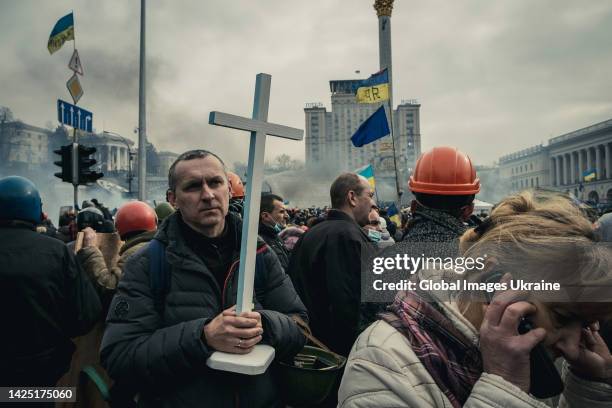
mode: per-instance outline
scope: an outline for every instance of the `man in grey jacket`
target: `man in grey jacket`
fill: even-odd
[[[258,253],[262,254],[265,268],[258,268],[255,282],[254,311],[235,315],[238,268],[242,227],[240,218],[228,212],[230,191],[224,164],[215,154],[204,150],[193,150],[180,155],[169,170],[169,201],[178,210],[161,225],[155,238],[163,243],[170,270],[170,288],[163,301],[162,308],[156,307],[150,284],[150,250],[145,249],[136,254],[128,261],[107,318],[108,326],[102,344],[101,359],[112,378],[137,390],[144,406],[180,407],[269,407],[280,406],[278,391],[270,371],[258,376],[248,376],[212,370],[206,366],[206,361],[214,350],[240,354],[249,353],[257,343],[265,343],[275,347],[277,359],[292,358],[303,346],[306,340],[292,319],[292,313],[306,319],[306,309],[297,295],[289,278],[282,270],[275,254],[263,242],[259,243]]]

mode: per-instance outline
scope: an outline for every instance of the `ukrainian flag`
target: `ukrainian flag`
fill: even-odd
[[[368,165],[356,171],[357,174],[362,176],[366,178],[368,181],[373,191],[375,188],[375,184],[374,173],[373,169],[371,165]]]
[[[55,25],[50,35],[48,42],[48,49],[51,54],[60,49],[66,41],[74,40],[74,29],[73,12],[61,18]]]
[[[595,169],[591,169],[583,172],[583,179],[585,182],[589,182],[595,180],[596,178],[596,171]]]
[[[356,93],[356,98],[358,103],[375,103],[384,101],[389,99],[389,82],[387,69],[386,68],[372,75],[361,83]]]
[[[393,221],[399,228],[401,225],[401,218],[398,210],[394,202],[388,207],[387,212],[387,214],[390,220]]]

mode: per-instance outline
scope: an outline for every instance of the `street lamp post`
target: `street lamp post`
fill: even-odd
[[[133,158],[135,154],[131,149],[127,139],[116,133],[115,132],[103,131],[103,133],[118,136],[120,139],[126,146],[128,150],[128,168],[127,172],[128,190],[128,194],[132,197],[132,179],[133,181],[132,164]]]
[[[136,154],[130,150],[129,144],[126,143],[128,150],[129,158],[127,179],[128,181],[128,193],[131,198],[132,194],[132,182],[133,178],[132,171],[132,164],[133,156]]]

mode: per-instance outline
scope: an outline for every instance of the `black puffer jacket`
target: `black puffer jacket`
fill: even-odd
[[[277,233],[273,228],[266,225],[260,222],[259,225],[259,234],[270,248],[274,251],[277,256],[284,271],[286,272],[289,265],[290,254],[283,242],[279,237]]]
[[[3,328],[0,338],[0,385],[5,386],[54,386],[58,379],[68,370],[74,349],[71,338],[83,335],[89,331],[100,317],[101,305],[94,288],[72,254],[63,242],[22,227],[0,227],[0,318]]]
[[[131,257],[128,262],[109,311],[107,328],[102,342],[101,359],[112,378],[124,384],[130,384],[140,391],[145,400],[145,406],[180,407],[274,407],[279,403],[278,391],[270,371],[258,376],[247,376],[212,370],[206,366],[206,361],[213,351],[201,339],[204,325],[224,310],[236,303],[237,275],[241,233],[241,221],[231,213],[225,218],[235,235],[235,261],[228,272],[226,288],[221,288],[213,275],[196,254],[188,248],[181,233],[177,212],[166,219],[155,237],[166,244],[166,257],[171,269],[171,288],[165,299],[164,315],[160,316],[154,307],[148,275],[149,263],[148,252],[145,248]],[[306,319],[306,309],[294,290],[290,279],[282,270],[274,253],[262,241],[266,276],[256,278],[260,286],[255,288],[255,309],[261,314],[264,332],[264,342],[275,347],[277,359],[291,358],[304,346],[305,339],[289,315],[294,313]]]

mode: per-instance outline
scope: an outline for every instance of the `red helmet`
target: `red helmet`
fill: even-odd
[[[127,234],[138,231],[155,231],[157,228],[157,216],[154,210],[147,204],[141,201],[133,201],[127,203],[120,207],[115,216],[115,225],[118,232],[122,238]]]
[[[480,181],[476,176],[476,171],[469,157],[455,148],[443,146],[444,147],[436,147],[420,156],[416,164],[415,169],[409,180],[409,189],[414,192],[436,195],[470,195],[477,194],[480,190]]]
[[[244,186],[239,176],[236,174],[230,171],[227,172],[229,182],[232,192],[232,198],[244,198],[245,194],[244,190]]]

